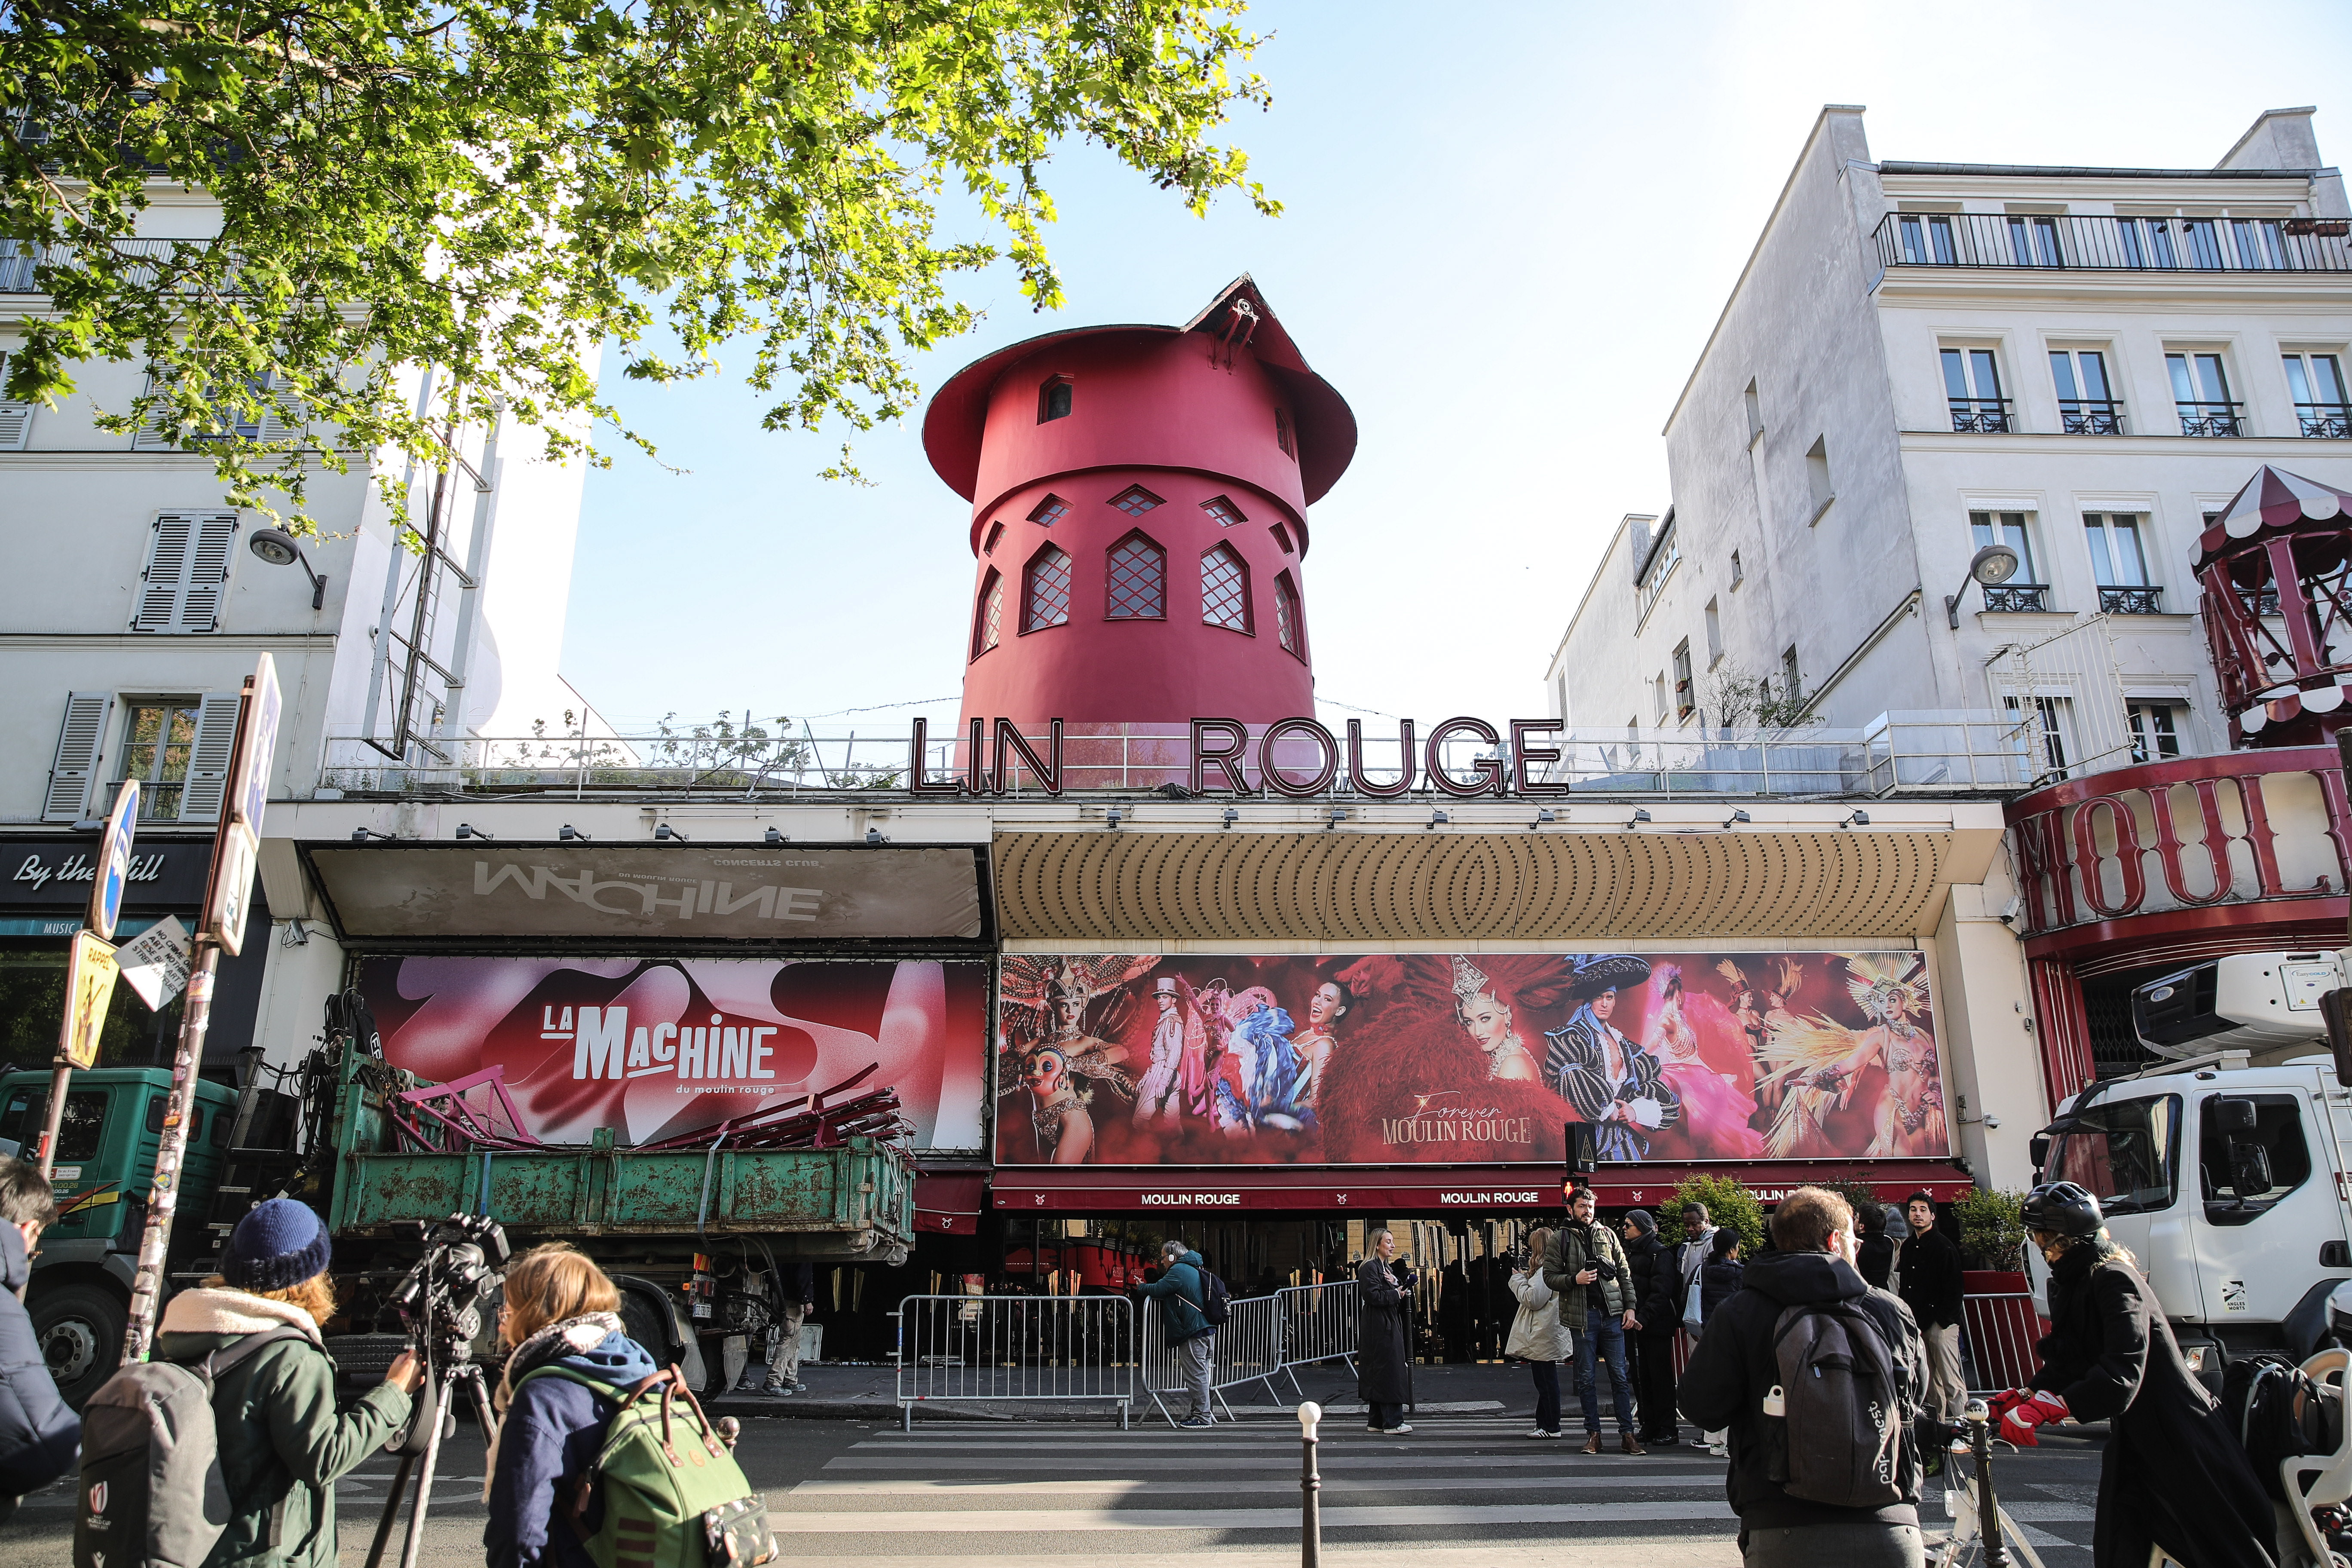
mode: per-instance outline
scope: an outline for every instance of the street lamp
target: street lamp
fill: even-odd
[[[1969,563],[1967,579],[1958,592],[1946,598],[1948,626],[1956,631],[1958,626],[1958,606],[1970,583],[1986,588],[2005,582],[2017,573],[2020,563],[2016,551],[2006,545],[1994,542],[1979,550]]]
[[[313,570],[293,536],[281,530],[271,528],[257,531],[249,541],[250,551],[265,563],[279,566],[299,563],[309,576],[313,588],[312,607],[314,611],[322,607],[327,578]]]

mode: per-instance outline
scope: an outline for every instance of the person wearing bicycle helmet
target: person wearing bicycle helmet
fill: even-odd
[[[2189,1372],[2153,1292],[2127,1252],[2109,1237],[2097,1198],[2074,1182],[2037,1185],[2022,1202],[2022,1223],[2050,1266],[2051,1332],[2036,1345],[2042,1364],[2026,1386],[1998,1395],[1990,1404],[2000,1436],[2023,1447],[2037,1445],[2037,1427],[2058,1420],[2108,1421],[2093,1541],[2095,1568],[2146,1568],[2154,1547],[2196,1568],[2273,1568],[2278,1560],[2275,1518],[2246,1451],[2235,1438],[2217,1402]]]

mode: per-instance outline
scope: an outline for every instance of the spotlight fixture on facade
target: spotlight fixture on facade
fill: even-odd
[[[1625,826],[1630,830],[1639,825],[1648,823],[1652,820],[1651,814],[1644,809],[1637,808]]]
[[[1327,822],[1327,830],[1334,830],[1347,816],[1346,807],[1335,805],[1328,807]]]
[[[1239,820],[1240,815],[1237,808],[1228,807],[1223,810],[1222,816],[1223,826],[1229,829],[1234,824]]]
[[[2019,569],[2020,562],[2016,552],[2005,544],[1989,544],[1978,551],[1969,563],[1967,579],[1958,592],[1946,598],[1948,626],[1956,631],[1958,626],[1958,606],[1969,585],[1974,584],[1986,589],[2008,581]]]
[[[865,837],[865,843],[869,847],[880,847],[887,841],[877,828],[869,827]]]
[[[1751,820],[1750,815],[1744,810],[1734,810],[1721,826],[1727,830],[1736,824],[1748,824]]]
[[[1441,809],[1433,811],[1430,821],[1426,826],[1431,829],[1448,824],[1450,820],[1448,814]]]
[[[785,843],[786,837],[781,830],[773,826],[770,826],[765,831],[764,837],[765,842],[772,845]]]
[[[1115,830],[1121,825],[1122,814],[1120,807],[1113,806],[1107,811],[1106,821],[1107,826]]]
[[[662,822],[656,826],[654,836],[657,840],[673,841],[681,843],[691,842],[687,836],[675,828],[668,822]]]
[[[310,581],[313,590],[311,607],[314,611],[321,608],[328,579],[312,568],[294,537],[281,530],[272,528],[257,531],[249,540],[249,548],[257,557],[272,565],[300,564]]]
[[[1858,809],[1852,812],[1850,816],[1840,823],[1840,828],[1846,828],[1869,826],[1871,820],[1866,812]]]
[[[560,827],[559,839],[565,841],[578,841],[586,842],[591,841],[590,836],[577,829],[572,824],[566,823]]]
[[[477,828],[468,823],[460,822],[456,830],[455,837],[461,839],[467,838],[495,839],[496,835],[488,831]]]
[[[1558,819],[1557,814],[1549,808],[1540,808],[1529,825],[1531,830],[1538,828],[1542,826],[1557,823]]]
[[[385,841],[394,841],[394,836],[379,832],[364,827],[358,827],[352,831],[352,839],[354,844],[362,844],[372,839]]]

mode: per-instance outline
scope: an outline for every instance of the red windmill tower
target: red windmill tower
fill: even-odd
[[[943,481],[972,503],[969,541],[977,563],[967,634],[962,733],[976,721],[1007,721],[1034,738],[1058,718],[1073,734],[1181,732],[1193,716],[1226,716],[1254,727],[1313,710],[1311,653],[1302,568],[1309,540],[1307,508],[1335,484],[1352,458],[1358,433],[1347,403],[1311,370],[1253,281],[1244,274],[1184,326],[1108,325],[1055,332],[1009,346],[968,365],[938,391],[924,419],[925,451]]]
[[[2352,493],[2265,465],[2201,535],[2196,567],[2211,656],[2236,743],[2264,747],[2321,744],[2352,721]]]

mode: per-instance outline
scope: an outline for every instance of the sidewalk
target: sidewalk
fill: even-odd
[[[808,1392],[785,1397],[729,1394],[706,1402],[714,1414],[824,1419],[897,1419],[896,1369],[892,1366],[803,1363],[800,1373]],[[1532,1375],[1522,1364],[1490,1363],[1417,1367],[1414,1373],[1415,1413],[1482,1415],[1533,1414]],[[1297,1390],[1288,1376],[1227,1388],[1223,1397],[1241,1419],[1292,1420],[1302,1394],[1335,1416],[1363,1415],[1353,1375],[1343,1363],[1335,1362],[1296,1368]],[[917,1407],[920,1420],[1058,1421],[1096,1419],[1116,1421],[1118,1410],[1112,1400],[922,1401]],[[1571,1367],[1563,1367],[1563,1408],[1567,1426],[1581,1427]],[[1150,1398],[1139,1388],[1130,1423],[1152,1413]],[[1604,1425],[1613,1434],[1608,1380],[1602,1377],[1601,1394]]]

